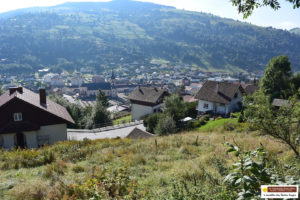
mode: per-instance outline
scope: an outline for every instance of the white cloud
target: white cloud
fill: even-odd
[[[277,25],[276,24],[276,28],[279,28],[289,30],[298,26],[294,23],[290,21],[285,21],[283,22],[282,22]]]

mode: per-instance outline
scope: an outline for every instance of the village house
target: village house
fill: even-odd
[[[208,113],[218,114],[223,115],[228,115],[229,113],[238,111],[242,108],[243,94],[245,93],[243,87],[239,84],[224,82],[213,81],[207,80],[204,84],[199,91],[195,97],[198,101],[197,109],[199,114]]]
[[[116,90],[113,89],[111,83],[107,82],[100,82],[98,83],[85,83],[80,86],[80,95],[83,96],[96,96],[98,93],[99,89],[103,91],[106,95],[106,96],[110,97],[114,97],[118,94],[116,94]]]
[[[60,141],[67,140],[67,124],[74,124],[73,120],[65,108],[46,98],[46,89],[40,89],[38,94],[22,87],[9,88],[10,89],[2,95],[0,97],[0,148],[9,149],[13,148],[15,146],[30,148],[36,148],[46,144],[52,144]]]
[[[139,86],[134,89],[134,90],[128,97],[131,103],[131,110],[132,120],[139,120],[148,115],[156,112],[160,112],[163,102],[164,97],[168,95],[168,94],[167,90],[154,87],[143,87]]]

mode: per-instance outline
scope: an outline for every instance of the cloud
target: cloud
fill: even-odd
[[[294,23],[290,21],[285,21],[280,23],[275,27],[279,28],[289,30],[298,26]]]

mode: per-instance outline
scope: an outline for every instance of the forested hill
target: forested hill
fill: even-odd
[[[206,70],[228,70],[235,71],[239,69],[252,71],[263,70],[269,59],[280,54],[285,54],[290,58],[294,70],[300,70],[300,36],[286,31],[269,28],[264,28],[228,19],[217,17],[209,14],[186,11],[159,5],[126,0],[116,0],[111,2],[85,3],[67,3],[53,7],[24,9],[6,13],[0,14],[0,71],[10,72],[17,70],[21,72],[33,71],[43,66],[47,66],[55,68],[63,68],[68,70],[77,69],[83,66],[91,66],[98,70],[108,66],[114,67],[134,62],[143,63],[148,62],[152,59],[164,59],[176,64],[182,63],[194,65]]]
[[[300,28],[294,28],[290,30],[290,32],[300,35]]]

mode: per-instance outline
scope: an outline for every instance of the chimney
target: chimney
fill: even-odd
[[[45,88],[40,88],[39,91],[40,100],[40,104],[46,105],[46,92]]]
[[[23,93],[23,87],[13,87],[9,88],[9,95],[11,95],[17,91],[21,94]]]
[[[216,93],[220,92],[219,91],[219,82],[217,82],[216,85]]]

